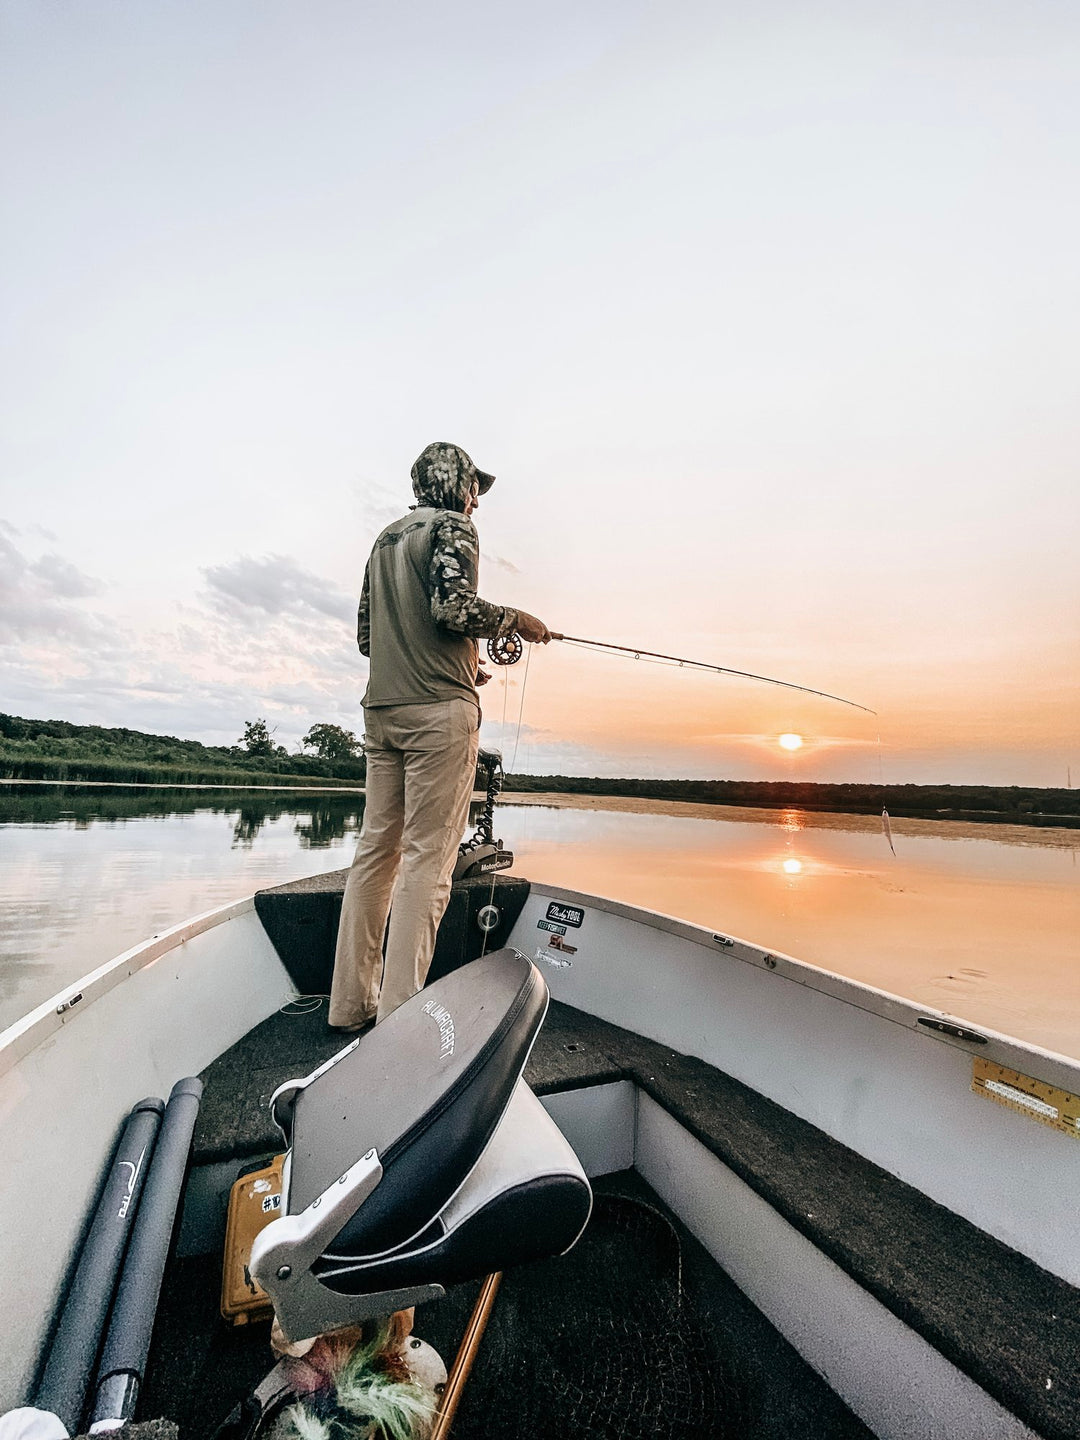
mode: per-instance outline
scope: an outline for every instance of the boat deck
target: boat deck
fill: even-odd
[[[507,1272],[454,1425],[455,1440],[521,1440],[522,1436],[554,1434],[616,1440],[874,1440],[870,1432],[766,1320],[633,1171],[598,1179],[593,1220],[569,1257]],[[268,1321],[233,1328],[219,1316],[220,1260],[215,1254],[175,1261],[166,1278],[140,1410],[176,1421],[182,1440],[204,1440],[272,1368]],[[435,1347],[450,1366],[480,1284],[452,1286],[444,1299],[416,1309],[415,1333]],[[612,1224],[611,1201],[630,1200],[678,1244],[674,1253],[651,1235],[650,1253],[644,1258],[640,1227]]]
[[[873,1440],[869,1431],[746,1298],[635,1172],[627,1171],[595,1181],[597,1206],[585,1236],[570,1256],[508,1273],[453,1431],[460,1440],[515,1440],[523,1434],[552,1433],[540,1421],[560,1415],[559,1433],[617,1437],[663,1437],[766,1440]],[[271,1368],[267,1322],[233,1328],[219,1317],[220,1257],[214,1253],[175,1260],[166,1278],[141,1410],[177,1421],[184,1440],[210,1436],[229,1412]],[[195,1139],[197,1165],[235,1163],[238,1174],[280,1149],[280,1136],[268,1120],[267,1101],[278,1082],[308,1072],[341,1048],[341,1037],[327,1033],[324,1007],[311,1013],[277,1013],[252,1031],[207,1069],[205,1094]],[[525,1074],[539,1094],[627,1079],[632,1073],[623,1033],[563,1006],[552,1005]],[[478,1287],[474,1284],[453,1287],[445,1299],[417,1310],[416,1331],[451,1361]],[[618,1204],[636,1205],[651,1232],[656,1272],[643,1268],[643,1238],[619,1216]],[[664,1285],[675,1298],[668,1321],[658,1327]],[[650,1390],[643,1378],[646,1370],[664,1378]],[[579,1373],[568,1383],[567,1365]]]
[[[817,1129],[707,1064],[554,1001],[524,1075],[539,1096],[628,1079],[650,1096],[855,1280],[1005,1406],[1049,1440],[1068,1440],[1080,1433],[1080,1389],[1073,1360],[1080,1351],[1080,1297],[1075,1289]],[[206,1092],[196,1134],[196,1163],[262,1159],[280,1148],[280,1137],[270,1121],[266,1102],[280,1081],[308,1073],[342,1046],[340,1037],[328,1034],[322,1009],[304,1014],[278,1013],[253,1030],[205,1072]],[[803,1427],[743,1431],[747,1435],[847,1434],[837,1429],[816,1430]],[[803,1364],[793,1353],[782,1362],[786,1374]]]

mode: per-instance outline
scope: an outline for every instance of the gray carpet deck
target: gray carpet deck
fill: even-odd
[[[695,1429],[677,1425],[677,1415],[648,1429],[652,1440],[873,1440],[872,1434],[750,1303],[635,1173],[626,1172],[596,1181],[596,1194],[629,1196],[667,1215],[679,1236],[687,1325],[700,1352],[696,1364],[710,1379],[715,1401],[707,1422]],[[569,1440],[623,1440],[617,1405],[603,1423],[544,1432],[526,1423],[544,1403],[545,1376],[527,1363],[539,1344],[557,1330],[559,1344],[580,1359],[579,1379],[601,1385],[610,1379],[613,1358],[588,1295],[575,1294],[574,1304],[559,1306],[552,1282],[552,1261],[507,1273],[452,1432],[456,1440],[515,1440],[555,1432]],[[220,1280],[218,1256],[207,1256],[175,1262],[166,1277],[140,1409],[175,1421],[182,1440],[205,1440],[272,1367],[268,1321],[232,1328],[216,1313]],[[444,1299],[416,1309],[415,1333],[433,1345],[449,1365],[463,1334],[479,1285],[454,1285]],[[663,1348],[650,1329],[655,1312],[640,1313],[638,1255],[631,1244],[618,1253],[605,1252],[608,1308],[624,1288],[627,1302],[617,1312],[643,1332],[640,1341],[646,1352]]]
[[[626,1078],[635,1082],[857,1282],[1047,1440],[1075,1440],[1080,1433],[1080,1292],[777,1105],[705,1063],[554,1002],[524,1074],[538,1095]],[[341,1047],[341,1038],[326,1033],[325,1010],[306,1015],[274,1015],[205,1071],[206,1092],[196,1134],[197,1161],[270,1155],[281,1143],[265,1109],[270,1093],[282,1080],[307,1073]]]
[[[776,1209],[787,1220],[898,1317],[1047,1440],[1075,1440],[1080,1434],[1080,1291],[794,1115],[706,1063],[586,1016],[574,1016],[565,1021],[581,1048],[573,1059],[600,1069],[605,1055]]]

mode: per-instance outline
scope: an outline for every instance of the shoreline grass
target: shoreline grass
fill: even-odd
[[[14,759],[0,749],[0,781],[26,783],[67,783],[159,786],[198,785],[210,788],[280,787],[311,789],[362,789],[363,778],[255,769],[211,766],[203,768],[165,764],[143,763],[47,756]]]
[[[877,784],[780,781],[742,781],[511,775],[506,777],[506,790],[515,794],[554,793],[680,801],[778,810],[791,809],[840,814],[879,814],[886,808],[892,817],[1080,827],[1080,792],[1066,788],[965,785]]]

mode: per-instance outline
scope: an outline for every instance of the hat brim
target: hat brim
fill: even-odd
[[[482,495],[487,493],[495,482],[495,476],[489,473],[478,470],[475,471],[478,485],[478,492]]]

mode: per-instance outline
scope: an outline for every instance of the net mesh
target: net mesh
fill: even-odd
[[[616,1195],[600,1195],[586,1233],[568,1256],[506,1274],[453,1428],[454,1440],[501,1440],[505,1437],[554,1435],[602,1440],[720,1440],[737,1434],[732,1390],[709,1357],[701,1326],[682,1287],[679,1238],[669,1221],[657,1210],[638,1200]]]

